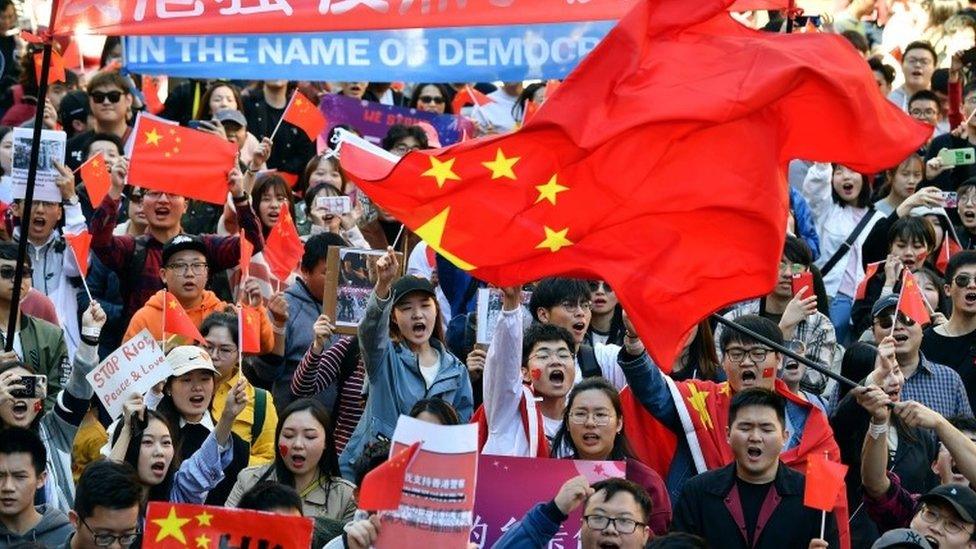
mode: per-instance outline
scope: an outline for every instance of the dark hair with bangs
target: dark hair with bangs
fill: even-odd
[[[872,190],[869,179],[865,175],[855,171],[861,179],[862,185],[856,200],[855,207],[860,208],[866,208],[870,205]],[[833,176],[837,169],[841,167],[846,167],[839,164],[831,164],[831,194],[833,202],[840,205],[842,207],[846,207],[847,205],[837,192],[833,185]]]
[[[929,253],[934,250],[936,237],[934,229],[931,222],[923,217],[909,216],[900,218],[889,228],[887,236],[889,252],[895,241],[899,239],[907,243],[914,241],[924,243]]]
[[[549,310],[559,305],[564,301],[568,301],[574,304],[589,302],[591,298],[591,293],[587,281],[572,278],[550,277],[541,280],[534,289],[529,304],[530,311],[534,320],[539,322],[538,309]]]
[[[260,203],[264,195],[269,192],[280,191],[286,196],[288,207],[293,220],[295,216],[294,196],[289,185],[280,175],[274,174],[269,174],[258,178],[252,190],[251,194],[255,213],[258,213]],[[271,227],[264,227],[262,223],[263,236],[267,237],[270,233]]]

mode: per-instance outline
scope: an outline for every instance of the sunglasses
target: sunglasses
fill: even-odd
[[[590,281],[588,284],[591,293],[598,291],[602,287],[606,293],[614,293],[611,287],[608,283],[600,281]]]
[[[418,98],[419,102],[426,103],[443,104],[446,100],[440,96],[431,96],[423,95]]]
[[[969,286],[974,279],[971,275],[962,274],[956,275],[953,279],[954,283],[958,286],[964,288]]]
[[[16,271],[16,267],[7,265],[0,267],[0,279],[9,280],[14,279]],[[32,268],[28,267],[24,267],[23,272],[23,277],[32,277],[33,273]]]
[[[118,103],[121,99],[124,93],[120,91],[112,91],[108,92],[93,92],[89,94],[94,103],[98,104],[103,103],[107,98],[110,103]]]
[[[896,314],[887,314],[875,318],[875,321],[882,330],[890,330],[894,324]],[[912,319],[903,313],[899,312],[897,315],[898,322],[904,326],[909,327],[913,326],[917,323]]]

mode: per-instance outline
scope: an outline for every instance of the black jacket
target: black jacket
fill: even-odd
[[[805,479],[803,475],[780,463],[773,485],[763,506],[772,505],[772,510],[764,520],[762,510],[756,528],[756,542],[750,546],[746,540],[745,525],[739,526],[733,516],[734,512],[742,513],[742,506],[737,496],[735,480],[735,463],[697,475],[686,482],[674,513],[672,530],[687,532],[704,537],[711,547],[729,548],[807,549],[810,540],[820,537],[821,511],[805,507],[803,503]],[[828,513],[826,521],[826,539],[831,547],[839,547],[836,523],[833,513]]]
[[[316,146],[307,136],[304,131],[288,123],[282,123],[275,136],[270,157],[267,162],[267,168],[298,175],[302,174],[308,161],[316,154]],[[264,97],[263,91],[259,90],[243,99],[243,109],[247,122],[247,130],[259,139],[271,136],[283,113],[269,106]]]

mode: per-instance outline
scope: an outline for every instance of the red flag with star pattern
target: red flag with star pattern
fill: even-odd
[[[612,286],[658,365],[668,371],[688,331],[704,317],[725,305],[769,293],[775,284],[786,228],[788,202],[785,166],[793,157],[836,162],[869,174],[896,163],[927,140],[932,128],[908,117],[879,93],[868,66],[841,36],[822,34],[789,35],[754,31],[737,23],[726,10],[733,0],[662,0],[638,3],[581,63],[532,119],[518,132],[461,143],[445,149],[413,152],[396,161],[347,142],[340,151],[343,169],[382,209],[403,222],[443,256],[477,278],[503,287],[557,275],[607,280]]]
[[[261,353],[261,347],[260,316],[262,312],[253,306],[242,305],[240,310],[239,321],[239,327],[240,331],[239,338],[241,345],[242,352],[247,353]]]
[[[110,188],[111,180],[111,176],[102,152],[98,152],[97,154],[87,159],[78,169],[79,173],[87,191],[90,199],[90,203],[94,205],[100,204]]]
[[[83,278],[87,276],[88,262],[92,235],[85,229],[76,234],[68,233],[64,234],[65,239],[73,251],[80,274]]]
[[[283,120],[301,129],[305,132],[309,139],[314,141],[324,130],[326,126],[326,119],[320,110],[303,94],[296,90],[283,115]]]
[[[916,322],[920,325],[928,324],[931,320],[925,300],[917,281],[914,275],[907,269],[903,269],[902,286],[897,309]]]
[[[237,164],[237,146],[212,134],[172,124],[164,119],[140,114],[133,130],[133,145],[128,173],[128,184],[205,201],[222,206],[226,202],[228,193],[228,173]]]
[[[282,208],[278,221],[267,237],[263,251],[264,258],[274,276],[281,282],[285,282],[294,270],[296,270],[304,252],[304,247],[291,216],[289,208]]]
[[[166,334],[179,335],[194,341],[204,342],[205,340],[178,300],[172,293],[165,291],[163,303],[164,307],[163,336],[165,342]]]
[[[192,504],[176,504],[155,501],[149,503],[145,521],[145,532],[142,546],[160,549],[216,549],[220,547],[273,547],[283,549],[307,549],[312,544],[313,520],[308,517],[276,514],[267,512]]]

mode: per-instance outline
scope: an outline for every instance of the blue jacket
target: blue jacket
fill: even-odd
[[[443,344],[435,339],[429,341],[439,353],[440,365],[436,376],[429,389],[420,370],[417,356],[405,345],[393,342],[389,334],[389,320],[393,305],[393,299],[379,300],[373,292],[369,299],[365,315],[358,329],[361,354],[368,378],[368,396],[363,414],[340,458],[340,468],[343,478],[354,480],[353,466],[366,445],[380,438],[391,439],[399,416],[407,414],[417,401],[426,398],[440,398],[451,404],[459,415],[462,422],[469,422],[473,409],[472,389],[466,366],[447,350]]]
[[[567,519],[551,501],[547,503],[540,503],[534,506],[517,525],[511,528],[493,545],[491,549],[519,549],[536,548],[543,549],[558,532],[562,522]]]
[[[814,262],[820,257],[820,242],[812,212],[806,200],[799,190],[790,185],[789,189],[790,197],[790,207],[794,217],[795,225],[796,235],[808,245],[812,252]]]

